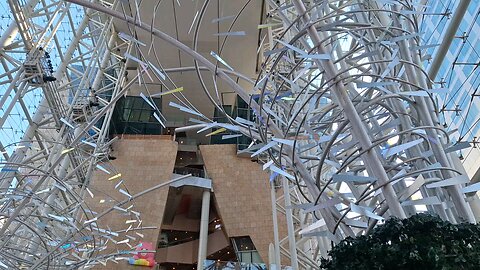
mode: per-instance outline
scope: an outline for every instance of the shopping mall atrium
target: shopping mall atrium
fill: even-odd
[[[480,220],[480,93],[480,2],[473,0],[33,0],[0,0],[0,269],[323,269],[322,262],[343,239],[367,234],[393,217],[404,219],[424,212],[452,224],[475,223]]]

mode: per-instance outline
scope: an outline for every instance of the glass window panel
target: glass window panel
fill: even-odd
[[[128,121],[134,122],[138,122],[140,117],[141,111],[139,110],[132,110],[129,118]]]
[[[140,97],[135,97],[133,101],[133,105],[134,109],[139,109],[143,108],[144,103],[147,103]]]
[[[131,109],[127,108],[125,108],[123,109],[122,118],[119,120],[124,121],[128,121],[129,117],[130,117]]]
[[[158,109],[161,110],[162,106],[162,99],[160,98],[154,98],[153,100]]]
[[[132,99],[128,98],[122,98],[123,102],[121,103],[121,107],[122,105],[124,109],[127,108],[131,109],[132,107],[132,103],[133,103]]]
[[[150,122],[151,114],[152,116],[153,111],[142,110],[139,118],[139,122]]]

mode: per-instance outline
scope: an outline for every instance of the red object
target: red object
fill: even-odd
[[[129,260],[129,263],[133,265],[146,266],[151,266],[149,267],[155,266],[156,263],[154,258],[155,254],[156,253],[150,252],[140,252],[146,250],[151,251],[155,251],[155,250],[152,243],[150,242],[140,242],[136,247],[135,251],[139,251],[138,252],[133,258]]]

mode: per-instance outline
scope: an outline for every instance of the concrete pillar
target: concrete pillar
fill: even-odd
[[[198,253],[197,270],[203,269],[203,263],[206,259],[207,255],[208,231],[209,216],[210,202],[210,190],[203,190],[202,198],[202,202],[201,215],[200,223],[199,244]]]

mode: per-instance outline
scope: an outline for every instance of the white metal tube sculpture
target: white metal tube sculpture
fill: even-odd
[[[254,119],[229,118],[230,123],[205,122],[181,129],[224,128],[230,132],[247,136],[254,140],[246,151],[259,159],[272,175],[271,180],[282,178],[288,210],[289,237],[275,247],[275,253],[291,254],[291,264],[302,268],[318,268],[319,256],[325,256],[331,241],[335,243],[346,237],[364,233],[388,216],[406,217],[417,212],[416,205],[425,205],[427,209],[452,222],[476,222],[463,193],[475,191],[476,187],[464,188],[470,179],[452,164],[450,153],[460,148],[449,141],[449,135],[435,120],[434,98],[440,87],[433,83],[422,67],[422,55],[429,44],[423,44],[418,28],[421,12],[409,1],[303,1],[297,0],[265,1],[267,13],[260,50],[262,62],[255,82],[238,73],[223,60],[221,53],[212,53],[218,64],[212,63],[197,51],[200,26],[210,1],[202,1],[194,31],[193,49],[147,23],[119,11],[123,1],[103,2],[79,0],[59,1],[47,6],[33,0],[25,6],[16,1],[9,1],[21,38],[21,44],[31,55],[44,55],[38,49],[55,43],[57,26],[69,13],[72,3],[83,6],[87,15],[78,28],[78,32],[68,50],[59,53],[65,57],[54,82],[46,82],[35,86],[25,67],[12,59],[17,71],[9,74],[11,90],[24,91],[30,87],[42,88],[50,114],[44,108],[38,112],[25,136],[23,147],[33,145],[38,151],[17,149],[5,166],[0,181],[2,187],[0,223],[0,267],[23,267],[33,269],[90,267],[116,258],[122,254],[99,255],[108,239],[115,238],[116,232],[94,226],[104,214],[93,214],[84,202],[92,172],[106,152],[110,143],[106,137],[109,122],[115,103],[135,80],[125,81],[126,66],[120,54],[128,55],[141,42],[130,37],[119,39],[112,26],[112,18],[119,19],[166,42],[194,60],[198,77],[206,93],[217,108],[222,110],[216,80],[222,80],[241,98],[247,102],[255,115]],[[89,87],[112,91],[112,98],[104,101],[103,109],[79,116],[74,107],[86,96],[81,90]],[[148,69],[163,77],[168,73],[139,56],[125,61],[140,61],[145,65],[135,79]],[[31,32],[34,14],[46,16],[49,22],[43,31]],[[177,95],[184,105],[176,105],[181,110],[205,117],[193,108],[183,95]],[[55,141],[47,140],[41,130],[42,126],[58,128]],[[207,86],[200,69],[212,72],[214,88]],[[253,92],[240,86],[232,77],[250,81]],[[82,65],[75,80],[66,70],[75,70],[73,64]],[[100,83],[105,76],[116,82],[102,87]],[[66,94],[70,89],[73,94],[73,102],[66,102]],[[89,41],[82,40],[85,29],[90,31]],[[106,117],[100,127],[94,127],[102,117]],[[189,70],[183,67],[169,72]],[[282,246],[287,242],[291,242],[289,249]],[[420,193],[419,200],[411,196]],[[81,150],[82,145],[93,149]],[[108,75],[108,69],[117,75]],[[118,202],[117,207],[128,202]],[[8,56],[8,49],[1,53]]]

